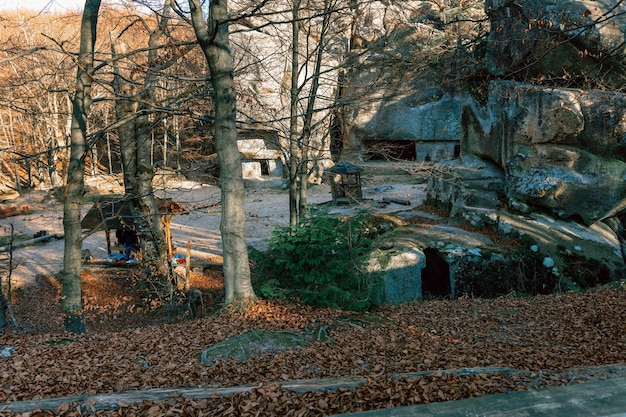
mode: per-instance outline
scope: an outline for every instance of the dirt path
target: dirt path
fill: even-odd
[[[187,241],[191,242],[193,260],[211,260],[222,254],[221,237],[219,231],[219,224],[221,216],[220,191],[218,187],[189,181],[169,180],[157,194],[162,197],[167,197],[184,204],[190,213],[174,217],[171,228],[174,244],[182,255],[186,252]],[[331,213],[351,214],[364,210],[373,210],[384,213],[410,209],[423,202],[425,186],[411,181],[411,177],[406,176],[371,176],[364,184],[363,191],[364,203],[359,205],[332,206],[330,188],[326,185],[312,185],[309,191],[309,204],[320,204]],[[246,234],[248,242],[259,249],[266,247],[266,240],[277,225],[287,225],[289,217],[288,206],[288,192],[279,181],[247,181],[245,207],[247,219]],[[31,191],[13,200],[5,202],[4,206],[29,207],[29,214],[0,219],[0,236],[10,234],[12,225],[14,233],[32,236],[43,229],[49,234],[63,234],[63,206],[46,191]],[[61,271],[64,247],[64,239],[53,239],[44,244],[17,249],[13,253],[14,269],[11,276],[12,284],[18,286],[31,282],[36,275],[52,275]],[[107,259],[106,242],[103,231],[85,238],[82,249],[89,249],[95,259]],[[409,207],[392,203],[383,206],[379,203],[386,197],[406,199],[412,203]],[[103,191],[112,188],[108,182],[100,182]],[[87,203],[84,208],[85,214],[89,207]]]

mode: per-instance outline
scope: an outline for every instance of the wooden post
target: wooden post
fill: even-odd
[[[106,241],[107,247],[107,253],[110,254],[111,254],[111,245],[110,234],[110,230],[107,228],[105,228]]]
[[[17,161],[14,163],[15,179],[15,187],[16,191],[20,192],[21,190],[21,181],[19,169],[19,164]]]
[[[185,263],[186,268],[185,279],[185,290],[189,290],[191,285],[190,284],[190,252],[191,254],[190,245],[190,241],[187,242],[187,247]]]
[[[174,216],[173,214],[164,213],[161,217],[161,221],[164,227],[166,241],[168,257],[168,262],[171,262],[173,258],[173,245],[171,235],[171,230],[170,228],[171,222]]]

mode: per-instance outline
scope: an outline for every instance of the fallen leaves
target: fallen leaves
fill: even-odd
[[[174,387],[259,385],[250,392],[207,399],[178,398],[174,400],[136,404],[119,404],[117,410],[96,411],[69,404],[54,415],[164,416],[168,415],[317,416],[458,399],[545,386],[581,382],[591,378],[603,378],[608,374],[571,370],[576,367],[626,362],[626,324],[623,319],[626,302],[626,290],[604,288],[581,294],[567,294],[527,298],[471,299],[421,302],[381,308],[371,313],[385,319],[368,325],[346,320],[346,312],[262,301],[249,311],[209,315],[202,319],[165,324],[164,316],[130,309],[129,304],[137,302],[121,278],[91,277],[87,335],[66,335],[56,318],[59,313],[57,287],[46,280],[42,282],[46,290],[17,299],[21,321],[33,320],[36,313],[43,322],[31,327],[32,332],[24,334],[7,332],[0,336],[0,347],[10,346],[16,349],[9,358],[0,358],[0,401],[17,401],[86,394]],[[333,324],[330,336],[334,342],[317,341],[304,346],[239,362],[224,359],[211,366],[200,365],[197,355],[208,346],[253,328],[275,331],[284,330],[297,331],[320,323]],[[282,389],[280,381],[360,375],[370,381],[358,388],[300,394]],[[507,367],[522,371],[518,374],[484,373],[460,376],[454,373],[435,373],[416,378],[397,378],[393,375],[441,369],[474,368],[488,366]],[[36,412],[29,415],[53,415],[46,412]]]

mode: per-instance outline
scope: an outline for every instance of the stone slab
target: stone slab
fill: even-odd
[[[455,417],[461,416],[500,417],[552,417],[556,416],[579,417],[626,417],[626,378],[618,378],[609,380],[535,390],[493,395],[446,402],[393,408],[346,414],[342,416],[359,417]]]

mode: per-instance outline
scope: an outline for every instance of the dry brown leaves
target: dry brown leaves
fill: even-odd
[[[626,322],[622,319],[626,306],[626,290],[604,288],[581,294],[569,294],[524,298],[474,299],[421,302],[382,308],[375,313],[388,319],[379,324],[363,326],[343,324],[346,312],[275,303],[261,302],[245,313],[217,313],[195,321],[183,319],[165,325],[166,316],[137,308],[137,299],[120,277],[94,277],[86,285],[87,335],[64,334],[60,326],[58,287],[50,280],[44,281],[36,294],[24,293],[15,299],[21,322],[31,321],[31,333],[10,332],[0,335],[0,347],[13,346],[17,351],[8,358],[0,358],[0,402],[156,388],[203,386],[219,387],[260,384],[253,392],[206,400],[180,399],[157,403],[146,402],[91,414],[122,416],[134,415],[157,416],[174,415],[313,416],[464,398],[495,393],[576,382],[580,379],[573,373],[562,373],[568,368],[626,362]],[[251,328],[271,330],[298,330],[318,323],[335,324],[330,334],[334,342],[315,342],[305,347],[251,359],[244,363],[226,360],[209,367],[201,365],[197,356],[205,347]],[[370,382],[355,390],[300,394],[281,389],[280,381],[347,376],[366,377]],[[434,370],[482,367],[497,366],[529,371],[518,375],[483,374],[468,376],[440,373],[413,379],[392,379],[393,374]],[[78,415],[78,407],[69,405],[57,415]]]

